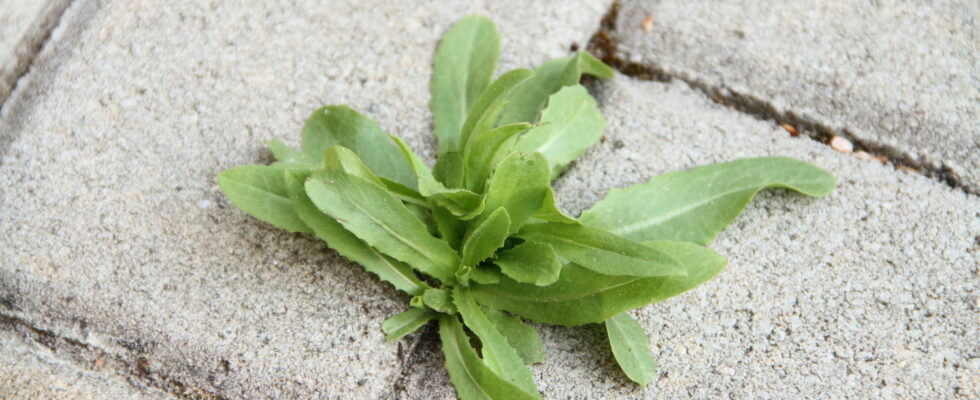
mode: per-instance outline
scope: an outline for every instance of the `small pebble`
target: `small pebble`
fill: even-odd
[[[875,158],[871,154],[864,151],[858,151],[854,153],[855,157],[861,160],[870,160]]]
[[[198,207],[204,209],[204,208],[208,208],[211,204],[212,203],[208,200],[200,200],[198,203]]]
[[[642,27],[644,31],[644,32],[648,33],[652,31],[653,25],[653,17],[651,16],[647,16],[642,22]]]
[[[830,139],[830,146],[835,150],[839,152],[845,153],[849,153],[853,152],[854,148],[853,144],[848,140],[842,137],[835,136]]]

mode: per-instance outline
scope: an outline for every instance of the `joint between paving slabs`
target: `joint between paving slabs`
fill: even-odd
[[[399,370],[390,381],[384,394],[381,398],[388,399],[403,399],[407,393],[410,376],[416,365],[423,361],[420,357],[425,351],[427,346],[437,346],[440,342],[438,336],[436,324],[432,321],[418,331],[410,341],[406,351],[403,351],[403,345],[399,342],[398,357],[402,363]]]
[[[670,82],[676,79],[699,91],[716,103],[723,105],[761,120],[773,121],[782,126],[793,136],[806,137],[826,145],[831,145],[831,140],[835,137],[843,138],[852,143],[855,154],[862,152],[885,163],[891,164],[895,169],[922,174],[936,180],[954,189],[958,189],[970,194],[980,194],[980,188],[970,187],[945,164],[934,165],[917,160],[912,156],[891,146],[860,139],[848,128],[838,129],[816,119],[791,110],[780,110],[767,100],[751,94],[742,93],[723,86],[716,86],[689,75],[672,71],[655,62],[643,63],[630,62],[619,50],[615,35],[617,28],[617,18],[620,6],[619,2],[613,2],[606,14],[601,18],[599,30],[591,37],[587,48],[592,54],[624,75],[640,80],[664,82]]]
[[[28,44],[27,53],[23,58],[19,64],[14,67],[13,77],[10,81],[9,91],[5,93],[0,92],[0,110],[2,110],[8,99],[10,99],[17,88],[21,79],[29,73],[33,64],[37,57],[48,44],[55,29],[62,24],[66,11],[78,0],[66,0],[55,5],[53,10],[41,17],[37,24],[41,32],[37,38],[26,38],[27,41],[32,43]]]
[[[36,327],[26,320],[0,311],[0,330],[12,332],[16,335],[48,349],[62,358],[71,361],[72,365],[82,369],[112,373],[129,381],[134,380],[147,387],[163,391],[179,399],[198,400],[224,400],[225,397],[201,388],[189,386],[177,380],[149,370],[149,362],[146,357],[140,356],[130,359],[112,354],[98,347],[57,333],[47,329]]]

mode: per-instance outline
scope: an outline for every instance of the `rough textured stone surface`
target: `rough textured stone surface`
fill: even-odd
[[[425,154],[432,154],[428,95],[431,61],[438,38],[456,19],[470,12],[486,13],[497,21],[503,41],[502,62],[507,68],[534,65],[588,39],[609,3],[566,3],[462,2],[415,4],[364,0],[321,3],[118,1],[78,0],[69,8],[59,28],[2,110],[0,137],[0,314],[64,338],[70,345],[92,348],[138,370],[140,379],[174,393],[189,392],[235,398],[386,398],[409,342],[386,344],[379,323],[402,307],[407,299],[307,236],[290,235],[256,221],[234,208],[220,193],[214,178],[222,168],[270,160],[260,141],[277,138],[295,144],[306,116],[321,104],[348,104],[376,119],[385,130],[400,135]]]
[[[44,39],[56,23],[61,14],[70,2],[67,0],[0,0],[0,108],[7,98],[14,85],[17,78],[27,69],[30,62],[39,49]]]
[[[779,113],[790,113],[847,134],[873,147],[885,148],[906,155],[917,164],[952,173],[976,193],[980,186],[980,2],[950,0],[923,2],[833,0],[816,3],[808,1],[623,0],[615,36],[624,59],[658,67],[668,73],[759,100]],[[651,16],[653,29],[645,33],[642,21]]]
[[[83,369],[55,354],[49,349],[31,342],[10,331],[0,331],[0,398],[9,399],[62,399],[66,400],[85,399],[170,399],[174,397],[156,390],[133,386],[110,371],[92,370]]]
[[[630,383],[615,365],[602,328],[596,325],[575,328],[541,327],[549,358],[533,369],[546,399],[645,398],[972,398],[980,394],[980,321],[977,317],[980,199],[921,176],[899,171],[873,160],[862,161],[805,138],[792,138],[781,127],[722,107],[684,84],[641,82],[620,76],[598,85],[596,93],[608,122],[607,140],[590,150],[556,182],[560,204],[575,214],[601,199],[609,189],[642,182],[652,176],[705,164],[758,156],[792,156],[825,168],[838,177],[839,187],[830,197],[813,199],[783,191],[763,192],[711,246],[729,259],[729,266],[719,277],[688,293],[634,313],[647,331],[659,366],[659,377],[645,390]],[[416,399],[428,398],[432,392],[449,399],[452,393],[440,368],[443,359],[435,346],[431,346],[416,375],[404,378]]]

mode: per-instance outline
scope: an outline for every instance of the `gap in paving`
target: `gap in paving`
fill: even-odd
[[[604,62],[625,75],[639,80],[667,82],[677,79],[702,92],[713,101],[762,120],[770,120],[796,131],[792,136],[804,136],[829,146],[830,140],[835,136],[847,139],[854,145],[854,151],[863,151],[876,158],[884,159],[898,169],[919,173],[941,182],[954,189],[959,189],[971,194],[979,194],[978,189],[967,186],[956,174],[943,164],[937,167],[917,160],[894,147],[859,139],[846,128],[841,130],[833,128],[817,119],[804,116],[792,110],[780,111],[766,100],[753,95],[739,92],[723,86],[715,86],[685,74],[674,73],[655,62],[644,64],[627,61],[620,55],[615,37],[618,14],[620,3],[615,0],[601,20],[599,30],[593,35],[588,44],[588,51]]]
[[[7,100],[11,98],[13,94],[17,89],[20,81],[30,70],[36,58],[48,43],[55,28],[61,25],[63,17],[66,11],[76,0],[67,0],[56,4],[53,9],[47,15],[43,15],[37,23],[39,27],[40,34],[33,38],[29,37],[23,39],[28,42],[34,42],[28,44],[27,55],[19,60],[19,64],[14,67],[14,72],[9,92],[6,97],[0,99],[0,110],[2,110]]]

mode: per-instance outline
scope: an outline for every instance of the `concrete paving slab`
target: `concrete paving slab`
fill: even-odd
[[[980,6],[980,2],[951,0],[923,2],[834,0],[817,3],[800,0],[784,1],[622,0],[614,35],[622,58],[715,89],[762,112],[788,116],[852,138],[870,148],[928,170],[980,194]]]
[[[387,344],[379,328],[382,319],[402,309],[407,298],[333,253],[312,237],[287,234],[250,218],[233,207],[220,192],[214,177],[230,166],[270,161],[260,141],[274,138],[297,144],[301,125],[311,111],[323,104],[348,104],[378,120],[383,129],[402,136],[428,156],[433,148],[427,103],[431,61],[438,38],[457,18],[472,12],[486,13],[497,21],[503,41],[502,63],[507,67],[528,66],[565,53],[574,42],[584,46],[609,2],[517,4],[513,2],[431,2],[427,5],[377,1],[267,3],[76,0],[0,115],[0,316],[60,338],[63,346],[89,349],[118,361],[125,376],[176,394],[233,398],[385,398],[400,371],[411,341]]]
[[[14,86],[15,82],[26,70],[60,16],[69,3],[69,0],[0,0],[0,108]]]
[[[123,399],[173,399],[174,397],[160,391],[148,388],[134,386],[117,376],[111,371],[102,371],[98,369],[84,369],[53,353],[50,349],[29,341],[10,331],[0,331],[0,398],[9,399],[61,399],[65,400],[86,399],[100,400]]]
[[[711,246],[729,259],[729,266],[720,276],[693,291],[634,313],[646,330],[659,365],[659,377],[644,390],[630,383],[615,365],[600,325],[573,328],[539,327],[549,356],[544,363],[532,367],[545,399],[639,398],[976,398],[980,393],[980,321],[977,317],[980,253],[980,199],[920,175],[898,171],[875,160],[862,161],[807,138],[792,138],[780,127],[719,105],[683,83],[644,82],[620,76],[598,85],[596,93],[608,123],[605,141],[590,150],[556,182],[560,206],[575,214],[602,198],[609,189],[642,182],[652,176],[705,164],[755,156],[792,156],[827,169],[839,178],[839,188],[827,198],[813,199],[783,191],[763,192]],[[408,399],[451,398],[452,392],[441,369],[442,357],[432,344],[426,356],[417,356],[416,374],[403,377]]]

